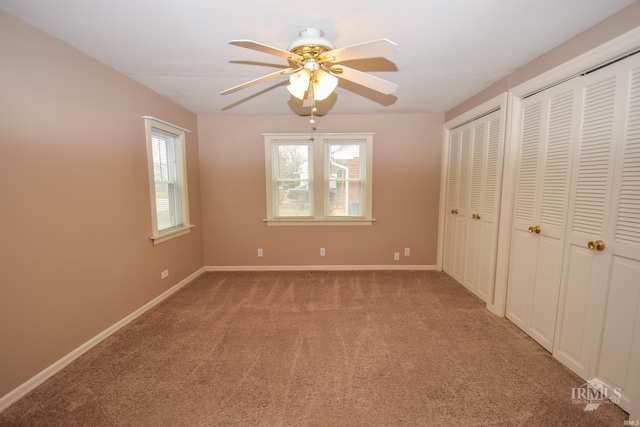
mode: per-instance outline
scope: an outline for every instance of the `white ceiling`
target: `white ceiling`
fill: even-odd
[[[337,48],[381,38],[387,38],[399,44],[399,53],[384,59],[352,61],[348,65],[400,84],[395,94],[385,96],[343,80],[330,99],[318,103],[319,114],[356,114],[428,112],[443,113],[520,67],[634,2],[630,0],[319,0],[315,1],[269,0],[0,0],[0,9],[71,45],[198,114],[308,114],[285,89],[287,77],[280,77],[225,96],[218,94],[223,90],[272,72],[286,65],[285,59],[226,44],[232,39],[249,39],[286,50],[302,28],[310,26],[321,28]]]

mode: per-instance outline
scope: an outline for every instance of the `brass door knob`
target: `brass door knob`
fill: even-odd
[[[475,214],[475,219],[478,219],[479,221],[480,217],[480,214],[478,213],[479,214]]]
[[[541,231],[541,227],[538,225],[534,226],[532,226],[528,228],[529,233],[534,233],[539,234]]]
[[[452,209],[451,212],[453,214],[458,214],[458,210],[456,209]]]
[[[595,240],[597,241],[592,241],[588,242],[587,247],[591,250],[596,250],[600,251],[604,250],[605,246],[605,245],[604,241],[600,240]]]
[[[473,219],[477,219],[477,218],[476,214],[473,214],[472,217]]]

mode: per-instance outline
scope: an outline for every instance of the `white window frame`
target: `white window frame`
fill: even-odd
[[[150,116],[143,116],[145,123],[147,151],[152,227],[152,234],[150,238],[155,245],[188,233],[193,226],[189,220],[189,207],[187,178],[186,151],[185,146],[187,130]],[[159,229],[157,211],[158,201],[156,190],[154,168],[153,137],[156,132],[172,135],[173,139],[173,153],[176,167],[175,180],[178,194],[176,212],[177,222],[169,227]]]
[[[264,220],[268,225],[283,226],[332,226],[371,225],[375,220],[372,215],[373,142],[374,133],[316,133],[310,134],[284,133],[274,134],[263,134],[265,147],[266,197],[267,216]],[[274,171],[275,163],[274,144],[289,142],[293,143],[311,143],[311,149],[308,181],[313,195],[310,201],[312,212],[311,216],[289,217],[278,217],[275,213],[277,202],[276,175]],[[330,187],[329,182],[329,167],[328,144],[353,143],[363,143],[365,154],[363,158],[364,162],[363,175],[361,179],[364,203],[362,207],[363,211],[361,216],[331,216],[327,214],[328,209],[325,205]]]

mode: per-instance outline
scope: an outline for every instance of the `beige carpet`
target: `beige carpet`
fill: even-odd
[[[603,404],[593,411],[585,411],[585,405],[572,403],[572,389],[584,383],[512,324],[489,313],[482,302],[444,274],[436,272],[257,272],[207,273],[88,352],[58,374],[0,414],[0,425],[45,426],[322,426],[601,425],[622,426],[627,415],[614,404]]]

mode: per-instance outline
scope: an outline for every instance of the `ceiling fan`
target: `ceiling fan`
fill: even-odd
[[[303,106],[315,108],[315,102],[326,99],[333,91],[338,83],[338,78],[347,80],[387,95],[392,93],[398,88],[397,84],[340,64],[336,64],[351,60],[378,57],[397,52],[398,48],[397,44],[387,39],[380,39],[336,49],[330,41],[324,37],[323,31],[314,27],[306,27],[299,32],[299,37],[290,44],[287,51],[250,40],[231,40],[229,44],[259,51],[286,59],[289,63],[289,68],[274,72],[223,91],[221,95],[226,95],[282,75],[290,75],[287,88],[294,97],[303,100]]]

